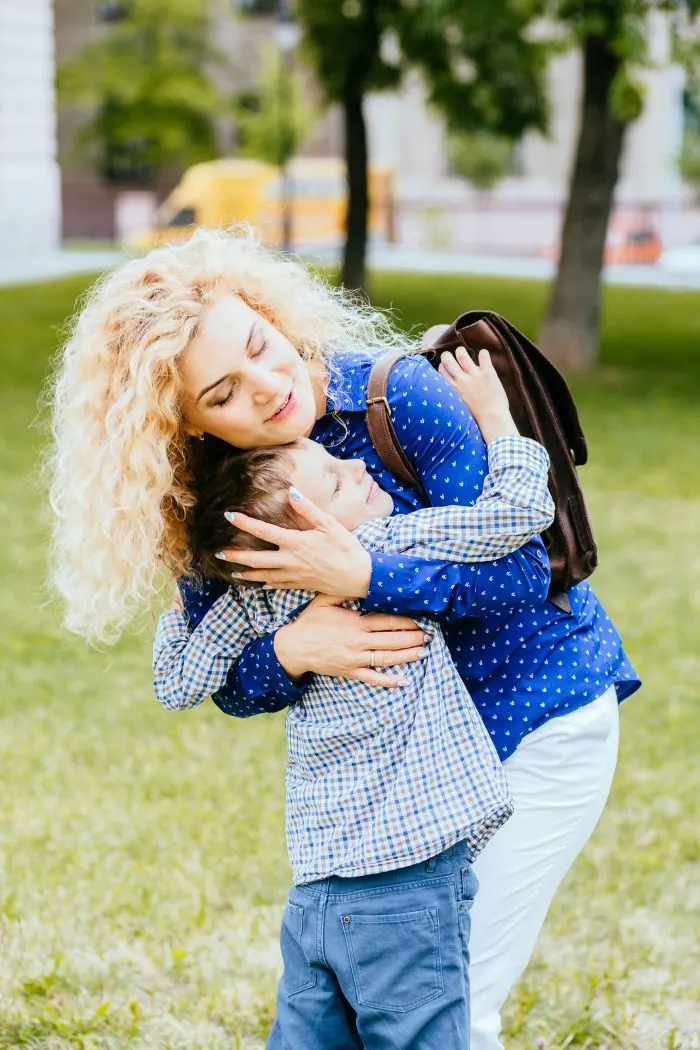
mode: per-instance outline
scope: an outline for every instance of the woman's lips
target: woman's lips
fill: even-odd
[[[296,406],[296,397],[293,389],[291,389],[286,400],[276,412],[265,421],[267,422],[277,422],[289,416]]]

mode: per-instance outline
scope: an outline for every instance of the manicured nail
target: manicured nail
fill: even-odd
[[[425,633],[424,636],[424,641],[425,645],[429,645],[432,641],[434,636],[434,634],[430,633]]]
[[[422,648],[418,650],[418,657],[420,658],[424,658],[428,656],[428,651],[426,648]]]
[[[400,688],[405,686],[408,684],[408,680],[406,678],[402,678],[397,680],[396,688]]]
[[[291,497],[294,502],[300,502],[303,498],[301,492],[294,486],[290,486],[289,491]]]
[[[239,579],[243,578],[241,573],[237,571],[232,571],[230,575],[231,575],[232,578]]]
[[[225,511],[224,516],[227,521],[232,524],[235,522],[235,514],[230,511]]]
[[[227,555],[223,552],[216,552],[215,557],[220,560],[226,561],[227,559]]]

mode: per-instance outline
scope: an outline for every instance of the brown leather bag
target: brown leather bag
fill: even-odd
[[[575,467],[587,462],[587,447],[573,399],[564,378],[536,346],[500,315],[487,311],[471,311],[460,316],[423,355],[437,368],[442,352],[464,346],[475,361],[481,348],[489,349],[494,366],[507,393],[513,418],[521,434],[539,441],[548,451],[550,458],[549,486],[556,507],[554,522],[543,535],[551,566],[552,576],[550,598],[561,610],[572,611],[565,591],[591,575],[599,562],[590,520]],[[383,462],[395,475],[424,493],[420,480],[401,446],[393,426],[387,395],[387,386],[391,369],[402,354],[395,352],[382,356],[373,367],[368,384],[367,420],[370,436]]]

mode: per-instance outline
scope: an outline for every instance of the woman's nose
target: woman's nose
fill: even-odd
[[[271,398],[284,392],[285,386],[284,378],[276,373],[272,372],[268,369],[261,369],[256,371],[250,378],[254,399],[259,403],[265,403]]]

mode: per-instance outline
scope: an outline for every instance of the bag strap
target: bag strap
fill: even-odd
[[[389,377],[394,364],[405,355],[401,350],[381,356],[373,365],[368,382],[366,415],[369,434],[375,448],[385,466],[404,482],[415,487],[424,495],[424,490],[419,477],[409,460],[397,436],[393,423],[391,409],[387,397]]]

